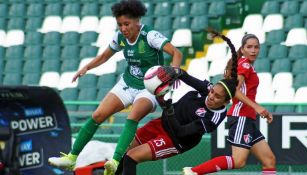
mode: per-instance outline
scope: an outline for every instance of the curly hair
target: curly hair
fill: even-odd
[[[119,2],[114,4],[111,8],[113,16],[116,17],[117,17],[125,15],[130,17],[131,18],[139,18],[145,15],[147,11],[147,10],[143,3],[138,0],[123,0]]]

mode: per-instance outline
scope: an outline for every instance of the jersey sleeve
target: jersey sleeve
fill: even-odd
[[[163,35],[159,32],[154,30],[150,31],[149,31],[147,35],[147,39],[149,45],[151,45],[149,46],[158,50],[162,50],[162,49],[167,42],[169,42],[169,40]]]
[[[209,81],[205,80],[203,81],[196,78],[192,76],[190,76],[187,72],[183,71],[183,74],[178,78],[187,84],[188,85],[192,87],[204,95],[207,95],[212,87],[213,85]]]
[[[251,67],[250,63],[246,62],[242,62],[244,63],[240,63],[237,68],[238,72],[238,75],[241,75],[245,77],[246,78],[250,77],[249,76],[250,71]]]
[[[119,31],[115,33],[111,42],[109,45],[109,47],[115,52],[117,52],[123,49],[121,47],[120,44],[119,42],[118,44],[118,39]]]

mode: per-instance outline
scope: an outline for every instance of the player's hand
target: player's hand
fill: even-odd
[[[75,82],[77,79],[78,78],[84,75],[85,73],[86,75],[87,69],[88,68],[83,67],[85,68],[83,68],[77,72],[74,76],[72,80],[72,82]]]
[[[269,123],[270,124],[273,120],[273,116],[269,111],[267,115],[260,116],[263,118],[266,118],[268,124]]]

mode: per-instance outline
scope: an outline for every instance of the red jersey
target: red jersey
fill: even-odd
[[[244,76],[245,80],[242,84],[240,88],[241,92],[246,95],[249,99],[255,102],[256,92],[257,94],[257,88],[259,84],[259,79],[255,70],[253,66],[252,66],[247,58],[240,58],[238,61],[238,68],[237,66],[238,75],[240,75]],[[256,112],[254,109],[235,98],[232,99],[233,104],[232,105],[228,111],[227,115],[230,116],[245,116],[252,119],[256,120]]]

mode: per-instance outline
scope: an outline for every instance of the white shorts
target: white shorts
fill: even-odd
[[[155,110],[158,103],[157,102],[155,96],[145,89],[139,90],[140,89],[136,89],[129,87],[124,81],[122,76],[119,81],[116,84],[111,90],[110,92],[116,95],[121,101],[124,105],[126,107],[127,107],[132,104],[138,99],[143,97],[149,99],[152,103],[153,107],[153,111]]]

